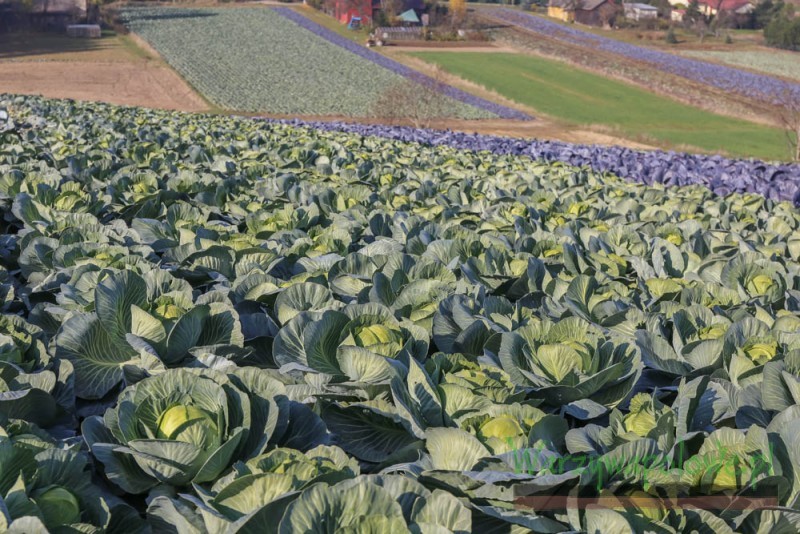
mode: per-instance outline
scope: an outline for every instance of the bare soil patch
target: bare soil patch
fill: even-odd
[[[21,33],[0,36],[0,93],[36,94],[52,98],[68,98],[77,100],[106,102],[114,104],[187,111],[206,111],[210,107],[186,82],[162,61],[154,51],[142,47],[135,36],[107,35],[100,39],[73,39],[59,34]]]
[[[413,49],[419,49],[423,51],[434,49],[438,51],[456,50],[460,50],[472,52],[479,51],[491,51],[495,52],[503,50],[503,47],[496,46],[490,42],[484,41],[438,41],[410,40],[402,41],[399,40],[395,41],[391,41],[382,49],[386,50],[395,49],[406,51],[410,51]]]
[[[502,46],[484,43],[473,43],[469,46],[427,46],[424,41],[409,41],[401,43],[392,43],[388,46],[378,50],[389,54],[397,52],[409,53],[414,52],[425,52],[434,50],[438,52],[484,52],[488,53],[509,52],[517,52],[517,50],[509,46]],[[434,44],[449,44],[447,43],[431,43]]]
[[[30,61],[26,62],[0,62],[0,93],[36,94],[52,98],[66,98],[89,101],[100,101],[114,104],[187,111],[205,111],[208,107],[180,77],[169,68],[146,62],[125,62]]]

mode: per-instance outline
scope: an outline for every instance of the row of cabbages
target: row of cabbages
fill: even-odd
[[[0,373],[0,522],[7,531],[96,532],[470,532],[764,531],[799,528],[800,462],[800,214],[794,207],[751,194],[717,197],[705,188],[648,186],[558,164],[253,121],[7,96],[0,103],[11,108],[15,127],[0,136],[0,202],[3,211]],[[754,510],[735,502],[719,510],[674,505],[677,497],[769,495],[779,507]],[[525,495],[556,497],[548,507],[516,500]],[[604,497],[604,508],[579,504]]]
[[[731,65],[737,67],[742,67],[786,78],[790,78],[800,82],[800,66],[794,53],[787,51],[783,52],[774,50],[766,49],[762,50],[739,50],[735,51],[717,50],[689,50],[680,52],[685,56],[705,60],[710,60]]]
[[[719,195],[734,193],[757,193],[771,199],[792,201],[800,207],[800,165],[793,163],[766,162],[756,160],[730,159],[717,155],[680,153],[656,150],[642,151],[619,146],[583,145],[547,140],[514,138],[397,126],[375,125],[341,122],[312,122],[292,120],[275,122],[330,131],[337,131],[433,146],[445,146],[479,152],[487,151],[499,155],[520,155],[547,162],[559,162],[578,167],[587,167],[599,173],[608,172],[627,179],[650,185],[661,184],[668,186],[703,185]]]
[[[759,74],[729,66],[683,57],[656,49],[640,46],[550,21],[542,17],[505,8],[490,8],[481,10],[481,13],[499,21],[558,40],[585,46],[589,50],[600,50],[645,63],[660,70],[715,88],[739,94],[752,99],[772,104],[786,105],[800,98],[800,84],[787,81],[764,74]]]
[[[442,101],[437,108],[445,110],[448,117],[467,119],[506,118],[529,118],[523,114],[443,84],[435,84],[425,76],[325,29],[292,10],[284,11],[254,7],[238,9],[136,7],[123,10],[120,15],[127,27],[152,45],[164,59],[209,100],[223,108],[241,111],[315,115],[368,116],[387,93],[403,85],[408,77],[440,91]]]
[[[283,7],[272,8],[277,13],[296,24],[333,44],[346,50],[353,54],[366,59],[377,65],[406,78],[420,83],[428,87],[434,87],[444,95],[456,101],[490,113],[494,116],[507,119],[520,120],[532,120],[529,115],[519,110],[496,103],[466,92],[450,85],[445,84],[384,55],[368,49],[358,43],[322,26],[306,17],[297,10]]]

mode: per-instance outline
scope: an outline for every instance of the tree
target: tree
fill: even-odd
[[[402,0],[381,0],[381,10],[384,14],[388,20],[389,25],[394,25],[401,10],[403,6]]]
[[[785,11],[783,13],[775,16],[764,29],[764,34],[766,42],[769,46],[793,50],[800,50],[800,18],[790,18]]]
[[[379,97],[373,106],[372,115],[379,118],[393,120],[409,120],[415,128],[429,128],[433,120],[447,116],[448,110],[448,100],[441,92],[446,86],[444,79],[444,72],[439,68],[437,68],[432,76],[415,80],[407,79],[390,87]]]
[[[787,140],[793,155],[794,161],[800,161],[800,90],[793,88],[787,88],[784,92],[779,100],[780,105],[778,115],[779,122],[785,131]]]
[[[454,26],[460,25],[464,20],[466,16],[466,0],[449,0],[449,9],[452,21]]]
[[[673,27],[670,27],[666,35],[665,40],[668,44],[677,44],[678,40]]]
[[[722,31],[734,27],[736,24],[736,20],[734,15],[728,11],[720,10],[718,8],[717,14],[711,19],[710,28],[714,34],[715,37],[719,37]],[[721,8],[721,3],[719,5]]]
[[[699,4],[698,0],[691,0],[684,16],[684,22],[691,24],[695,23],[704,17],[700,11]]]
[[[751,25],[752,29],[763,29],[778,15],[784,10],[784,4],[782,0],[775,2],[771,0],[765,0],[756,5],[751,15]]]

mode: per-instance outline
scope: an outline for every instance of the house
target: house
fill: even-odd
[[[348,25],[353,18],[360,18],[363,24],[367,24],[371,23],[374,13],[380,6],[380,2],[373,0],[335,0],[335,2],[331,2],[331,15],[342,23]]]
[[[575,7],[577,2],[574,0],[549,0],[547,14],[550,17],[558,19],[565,22],[574,22],[575,18]]]
[[[727,12],[736,15],[747,15],[753,12],[755,8],[751,0],[698,0],[698,5],[700,12],[707,16],[716,15],[720,12]]]
[[[381,0],[334,0],[330,3],[329,14],[344,24],[349,24],[352,18],[356,17],[361,19],[362,24],[370,24],[377,11],[382,10],[382,4]],[[397,7],[400,9],[397,13],[404,13],[413,10],[418,15],[422,13],[425,7],[424,0],[402,0]]]
[[[637,3],[624,3],[624,13],[626,18],[628,19],[637,21],[658,18],[658,9],[655,7],[647,4]]]
[[[671,20],[677,22],[682,22],[686,13],[686,9],[673,9],[671,12]]]
[[[582,24],[594,26],[610,26],[619,11],[618,6],[613,3],[612,0],[550,0],[548,6],[548,16],[559,19],[566,22],[576,22]]]
[[[27,27],[63,31],[70,24],[85,21],[87,14],[87,0],[33,0],[29,1],[19,0],[0,0],[0,30],[22,29]]]

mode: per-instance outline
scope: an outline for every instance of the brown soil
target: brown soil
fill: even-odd
[[[451,46],[428,46],[419,41],[410,41],[405,43],[396,43],[378,50],[389,54],[397,52],[407,53],[416,52],[426,52],[434,49],[439,52],[446,52],[450,51],[457,52],[467,52],[471,53],[475,52],[498,53],[506,52],[515,53],[519,51],[509,46],[494,45],[486,43],[479,43],[468,46],[461,46],[457,47]],[[448,44],[446,43],[436,43],[439,44]]]
[[[468,49],[469,52],[480,51],[494,51],[492,52],[502,51],[502,47],[495,46],[491,42],[483,41],[439,41],[409,40],[405,41],[395,40],[390,42],[383,49],[401,49],[404,51],[413,51],[418,49],[424,51],[434,49],[441,51],[445,51],[449,49],[459,50]]]
[[[35,94],[53,98],[66,98],[89,101],[100,101],[114,104],[187,111],[205,111],[209,106],[171,69],[148,62],[138,62],[26,61],[9,62],[0,62],[0,93]]]

